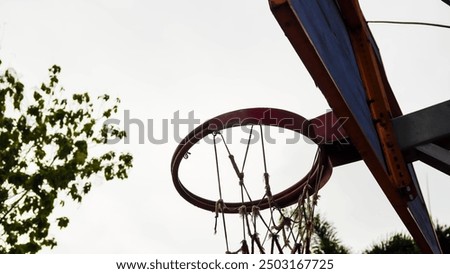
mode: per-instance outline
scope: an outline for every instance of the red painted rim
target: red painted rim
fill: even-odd
[[[214,132],[233,127],[247,125],[261,125],[281,127],[301,134],[313,140],[315,136],[313,131],[310,126],[310,121],[299,115],[285,110],[270,108],[250,108],[229,112],[212,118],[196,128],[185,137],[176,148],[171,163],[172,179],[175,187],[181,196],[190,203],[203,209],[214,212],[216,208],[216,201],[206,199],[196,195],[187,189],[182,183],[178,174],[180,164],[186,154],[193,145],[208,135]],[[261,210],[266,209],[271,205],[281,208],[291,205],[297,202],[305,186],[309,184],[313,191],[319,183],[319,188],[323,187],[327,182],[331,176],[332,170],[332,164],[322,145],[319,145],[319,153],[310,171],[303,178],[286,189],[274,195],[272,204],[266,199],[261,199],[242,203],[240,202],[228,202],[224,201],[224,213],[238,213],[241,206],[245,205],[250,213],[252,206],[258,206]]]

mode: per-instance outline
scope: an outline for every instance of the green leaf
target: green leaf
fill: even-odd
[[[119,160],[123,162],[126,167],[132,167],[132,162],[133,158],[132,155],[127,153],[128,154],[122,154],[119,156]]]
[[[83,100],[83,95],[79,94],[74,94],[72,98],[72,99],[80,104],[82,104]]]
[[[0,132],[0,149],[3,150],[10,146],[10,138],[11,134],[6,132],[2,132],[1,134]]]
[[[9,183],[14,185],[18,187],[20,186],[25,187],[25,183],[27,180],[29,176],[27,174],[20,172],[16,172],[18,173],[14,173],[9,176],[8,181]]]
[[[42,83],[40,88],[42,88],[40,89],[46,93],[46,94],[50,94],[51,93],[51,89],[48,87],[43,83]]]
[[[94,131],[93,132],[93,127],[95,124],[95,120],[92,120],[88,123],[84,124],[82,131],[83,132],[87,135],[85,136],[91,137],[93,135]]]
[[[69,219],[66,217],[59,217],[61,218],[57,218],[57,223],[60,228],[64,228],[68,226],[69,222]]]
[[[114,177],[114,173],[113,166],[111,165],[109,165],[104,168],[104,175],[106,180],[112,180]]]
[[[58,65],[53,65],[49,70],[51,73],[52,74],[56,75],[60,73],[61,71],[61,67],[57,66]]]
[[[105,118],[109,118],[111,116],[112,110],[113,109],[110,109],[106,110],[103,114],[103,115]]]
[[[91,186],[92,186],[90,182],[88,182],[84,185],[83,189],[83,193],[86,194],[90,192],[91,188]]]
[[[42,98],[42,96],[39,92],[35,91],[33,95],[34,99],[37,101]]]
[[[68,155],[72,152],[73,148],[70,140],[64,137],[65,136],[60,136],[60,137],[56,142],[56,143],[58,146],[57,157],[60,159],[67,159]]]
[[[29,108],[28,106],[27,113],[27,114],[37,117],[39,116],[40,112],[40,108],[37,106],[30,106]]]

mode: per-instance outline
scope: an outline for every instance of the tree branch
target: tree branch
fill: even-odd
[[[30,191],[28,190],[15,202],[14,202],[5,214],[1,217],[0,222],[0,224],[3,223],[4,220],[7,216],[17,205],[28,193]]]

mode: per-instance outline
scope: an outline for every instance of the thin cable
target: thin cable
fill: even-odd
[[[433,23],[420,22],[416,22],[410,21],[412,22],[400,21],[395,21],[381,20],[378,20],[374,21],[367,21],[368,24],[392,24],[411,25],[417,25],[434,27],[445,28],[450,29],[450,26],[448,25],[439,24]]]
[[[221,185],[220,176],[219,165],[217,149],[216,140],[216,134],[213,134],[213,140],[215,156],[216,167],[217,179],[218,183],[219,197],[222,201],[222,195]]]
[[[231,153],[226,143],[225,138],[223,138],[223,136],[221,132],[217,132],[215,133],[220,135],[222,140],[223,140],[224,144],[225,147],[229,155],[231,155]]]
[[[275,225],[276,225],[275,222],[273,215],[272,202],[272,194],[270,188],[269,179],[269,175],[267,171],[267,167],[265,150],[264,143],[264,138],[263,131],[261,123],[260,126],[261,142],[263,158],[264,170],[264,179],[266,191],[267,200],[269,205],[269,209],[271,216],[271,222]]]
[[[261,219],[263,217],[261,216],[260,215],[259,209],[257,206],[253,206],[252,209],[251,218],[252,216],[253,229],[254,233],[251,235],[252,239],[252,253],[254,253],[254,243],[256,242],[257,245],[260,253],[262,254],[266,254],[265,253],[264,249],[257,232],[257,221],[258,215]]]
[[[247,215],[246,208],[243,204],[239,209],[239,214],[241,215],[242,221],[242,230],[244,241],[246,241],[246,219]]]
[[[264,138],[263,135],[262,125],[260,124],[261,137],[262,151],[263,155],[264,167],[264,172],[267,173],[266,154],[265,156]]]
[[[229,247],[227,231],[226,226],[225,216],[224,209],[224,205],[222,197],[222,193],[221,186],[220,178],[219,165],[217,149],[216,140],[216,133],[213,133],[214,150],[215,154],[216,167],[218,183],[219,194],[220,200],[222,204],[220,205],[219,205],[221,210],[220,210],[222,214],[222,219],[223,223],[225,240],[226,244],[227,254],[229,251]]]
[[[250,145],[251,144],[251,140],[253,128],[253,125],[252,125],[250,130],[249,137],[243,162],[241,170],[241,174],[243,175],[244,174],[244,170],[248,154]],[[241,190],[241,191],[244,190],[250,202],[252,202],[252,200],[248,191],[242,179]],[[243,197],[242,198],[242,203],[243,201]],[[243,194],[241,195],[243,196]]]
[[[274,215],[274,210],[272,207],[272,201],[273,197],[271,192],[269,180],[269,175],[267,171],[267,167],[265,150],[264,143],[264,138],[262,126],[260,123],[260,127],[261,141],[263,158],[264,168],[264,177],[266,192],[265,196],[267,196],[267,200],[269,205],[270,219],[269,224],[272,223],[275,227],[276,225]],[[271,232],[271,236],[277,238],[278,236],[279,230],[278,232],[274,234],[275,233]],[[274,238],[272,238],[272,242],[271,251],[273,255],[274,241],[273,243]],[[275,239],[275,242],[279,250],[280,246],[278,240],[279,239]]]
[[[228,153],[228,156],[232,165],[233,169],[234,169],[236,174],[239,179],[239,181],[242,189],[243,182],[243,179],[244,175],[243,171],[244,170],[240,171],[235,160],[234,156],[231,152],[227,145],[223,136],[220,132],[216,133],[219,134],[221,137],[223,141],[225,147]],[[248,192],[244,184],[244,188],[250,201],[252,201]],[[242,199],[243,201],[243,196]]]
[[[246,240],[246,219],[248,224],[248,222],[246,208],[244,205],[244,175],[243,170],[245,163],[245,162],[247,155],[248,150],[248,146],[247,145],[247,150],[245,155],[244,162],[243,166],[240,172],[237,169],[236,172],[238,173],[239,181],[240,188],[241,200],[242,205],[240,211],[242,210],[242,212],[240,212],[242,219],[242,223],[243,237],[245,242]],[[233,163],[236,169],[238,167],[234,161],[234,156],[232,159],[232,165]],[[247,228],[250,230],[250,227]]]
[[[244,170],[244,166],[245,168],[246,161],[248,154],[249,149],[251,142],[252,133],[253,129],[253,125],[252,124],[249,134],[249,138],[247,144],[246,150],[243,162],[241,170],[242,170],[243,173]]]

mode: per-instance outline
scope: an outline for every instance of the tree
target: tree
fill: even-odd
[[[374,244],[371,248],[364,251],[364,253],[369,254],[414,254],[421,253],[419,248],[412,237],[408,235],[401,233],[397,233],[386,239],[377,244]],[[435,231],[443,253],[448,255],[450,252],[450,226],[437,224]]]
[[[375,244],[369,249],[363,252],[369,254],[415,254],[420,253],[420,250],[412,238],[408,235],[400,233],[397,233],[390,237],[386,240],[384,240],[377,244]]]
[[[318,213],[314,218],[313,228],[312,247],[312,253],[317,254],[349,254],[349,249],[342,244],[340,240],[337,236],[336,230],[333,225],[332,225],[321,217]]]
[[[341,240],[337,237],[337,233],[334,226],[317,214],[314,218],[311,234],[311,253],[316,254],[346,254],[350,253],[350,249],[342,244]],[[420,249],[417,245],[412,237],[403,233],[396,233],[386,239],[374,244],[363,252],[366,254],[414,254],[421,253]],[[446,225],[441,225],[438,223],[435,230],[443,253],[446,254],[450,254],[450,226]],[[297,225],[294,229],[299,229]]]
[[[132,166],[132,158],[131,154],[107,151],[105,145],[110,138],[125,138],[125,132],[103,122],[117,111],[119,100],[113,101],[107,94],[92,101],[88,93],[70,94],[57,84],[61,68],[55,65],[49,69],[49,81],[30,93],[11,69],[0,71],[0,253],[35,253],[47,246],[53,248],[58,242],[48,234],[50,227],[56,225],[60,228],[66,227],[70,220],[64,216],[53,217],[51,214],[56,206],[64,206],[66,201],[71,200],[78,202],[91,190],[93,175],[100,176],[107,180],[128,178],[127,172]],[[106,104],[102,111],[97,111],[96,103]],[[93,146],[105,148],[104,152],[94,151]]]
[[[290,216],[295,225],[292,229],[295,235],[299,234],[303,235],[299,237],[302,248],[300,252],[316,254],[346,254],[350,253],[350,249],[343,244],[337,235],[336,228],[319,214],[314,214],[314,208],[317,201],[305,199],[301,206],[302,207],[290,208],[285,209],[285,215]],[[284,218],[280,218],[280,223],[283,223]]]
[[[439,222],[436,226],[436,234],[438,239],[443,253],[446,254],[450,254],[450,226],[446,225],[440,225]]]

